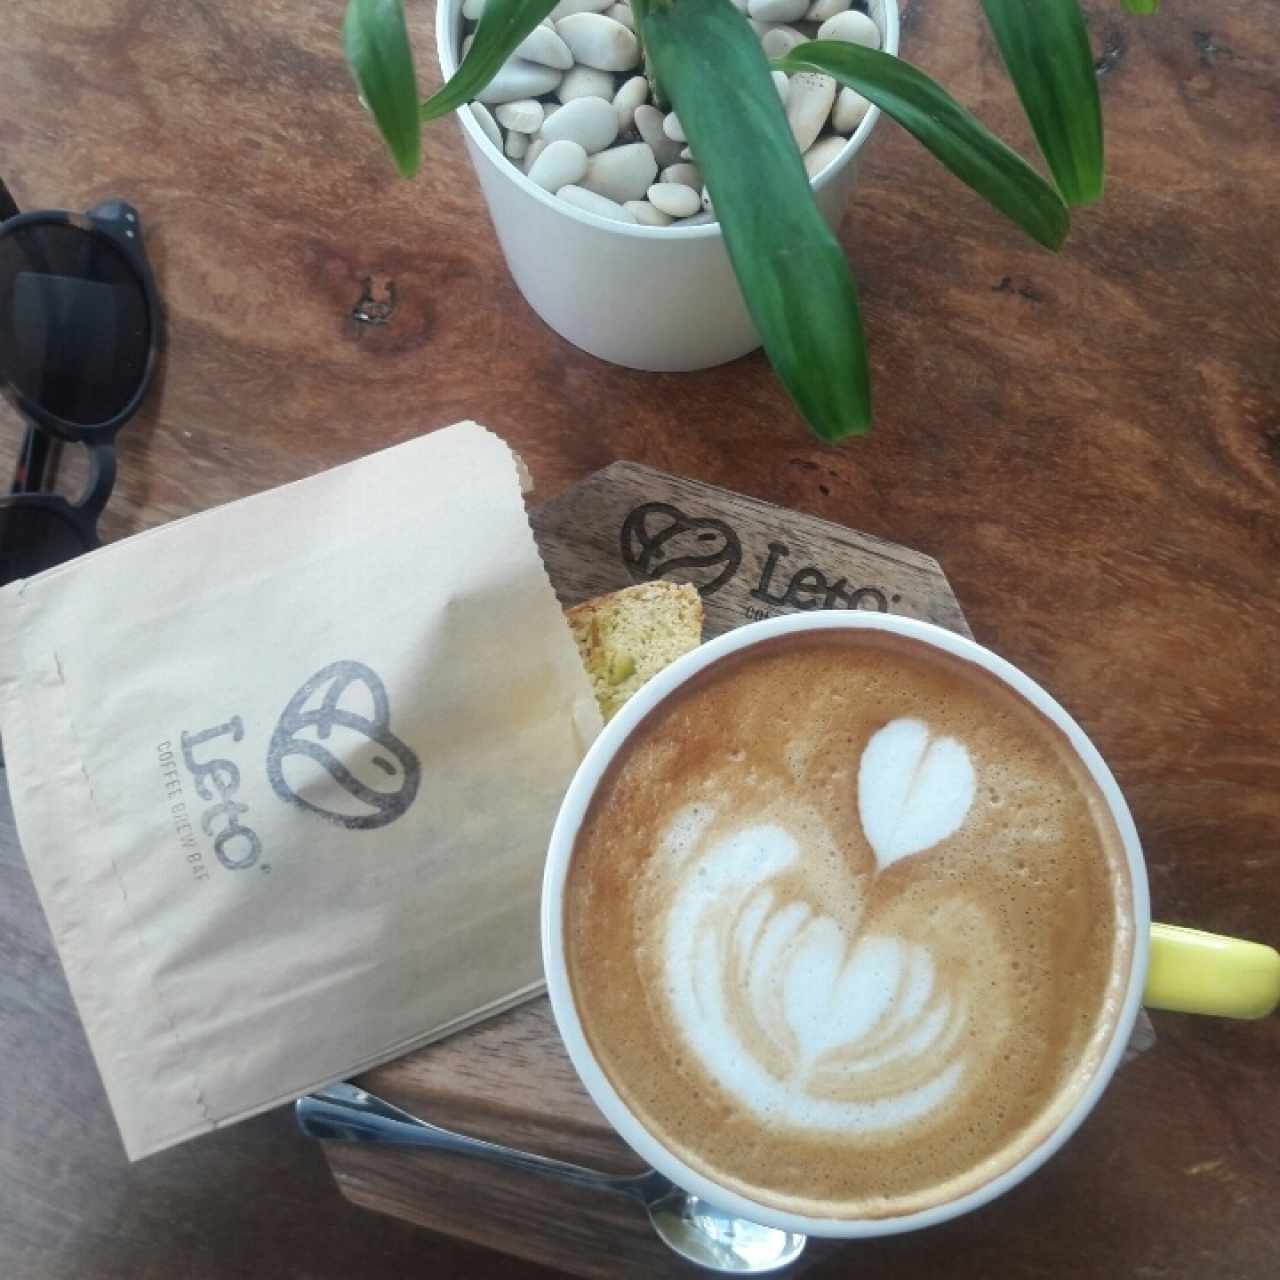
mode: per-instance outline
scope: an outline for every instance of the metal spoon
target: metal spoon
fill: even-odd
[[[770,1228],[728,1215],[695,1196],[683,1192],[657,1171],[631,1176],[614,1176],[458,1134],[424,1121],[348,1083],[340,1083],[297,1100],[294,1110],[300,1132],[319,1139],[417,1147],[469,1156],[581,1186],[628,1196],[644,1205],[656,1234],[677,1254],[698,1265],[721,1274],[753,1275],[776,1271],[792,1263],[806,1247],[805,1235]]]

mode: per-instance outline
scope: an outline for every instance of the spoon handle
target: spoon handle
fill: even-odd
[[[653,1192],[655,1178],[668,1185],[654,1170],[641,1175],[611,1175],[453,1132],[425,1121],[345,1081],[296,1100],[295,1119],[302,1134],[319,1139],[422,1148],[467,1156],[580,1186],[621,1194],[643,1201]]]

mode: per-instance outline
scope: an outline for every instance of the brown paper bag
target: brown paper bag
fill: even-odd
[[[129,1154],[134,1159],[377,1063],[511,1005],[541,990],[537,899],[546,839],[567,782],[601,721],[529,530],[513,455],[499,439],[474,424],[460,424],[306,480],[136,536],[0,592],[0,726],[20,837]]]

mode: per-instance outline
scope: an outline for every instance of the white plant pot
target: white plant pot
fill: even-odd
[[[761,344],[731,269],[718,224],[678,228],[654,228],[611,221],[570,206],[538,187],[492,145],[468,109],[456,113],[501,246],[516,285],[543,320],[570,342],[598,357],[628,367],[657,371],[682,371],[709,367],[740,357]],[[836,159],[812,181],[819,207],[830,225],[837,226],[857,175],[857,156],[881,114],[873,105]],[[460,0],[438,0],[436,33],[441,69],[447,79],[456,72],[462,20]],[[898,0],[869,0],[870,15],[881,29],[883,50],[896,55],[899,45]]]

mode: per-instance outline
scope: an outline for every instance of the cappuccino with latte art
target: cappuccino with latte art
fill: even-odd
[[[821,1219],[893,1218],[941,1206],[982,1187],[1040,1146],[1077,1102],[1105,1053],[1120,1018],[1133,943],[1130,875],[1122,838],[1094,780],[1059,727],[997,677],[940,649],[889,631],[827,629],[780,636],[721,658],[676,689],[631,732],[598,785],[574,843],[563,896],[565,966],[585,1038],[608,1081],[642,1127],[693,1170],[751,1200],[783,1212]]]

